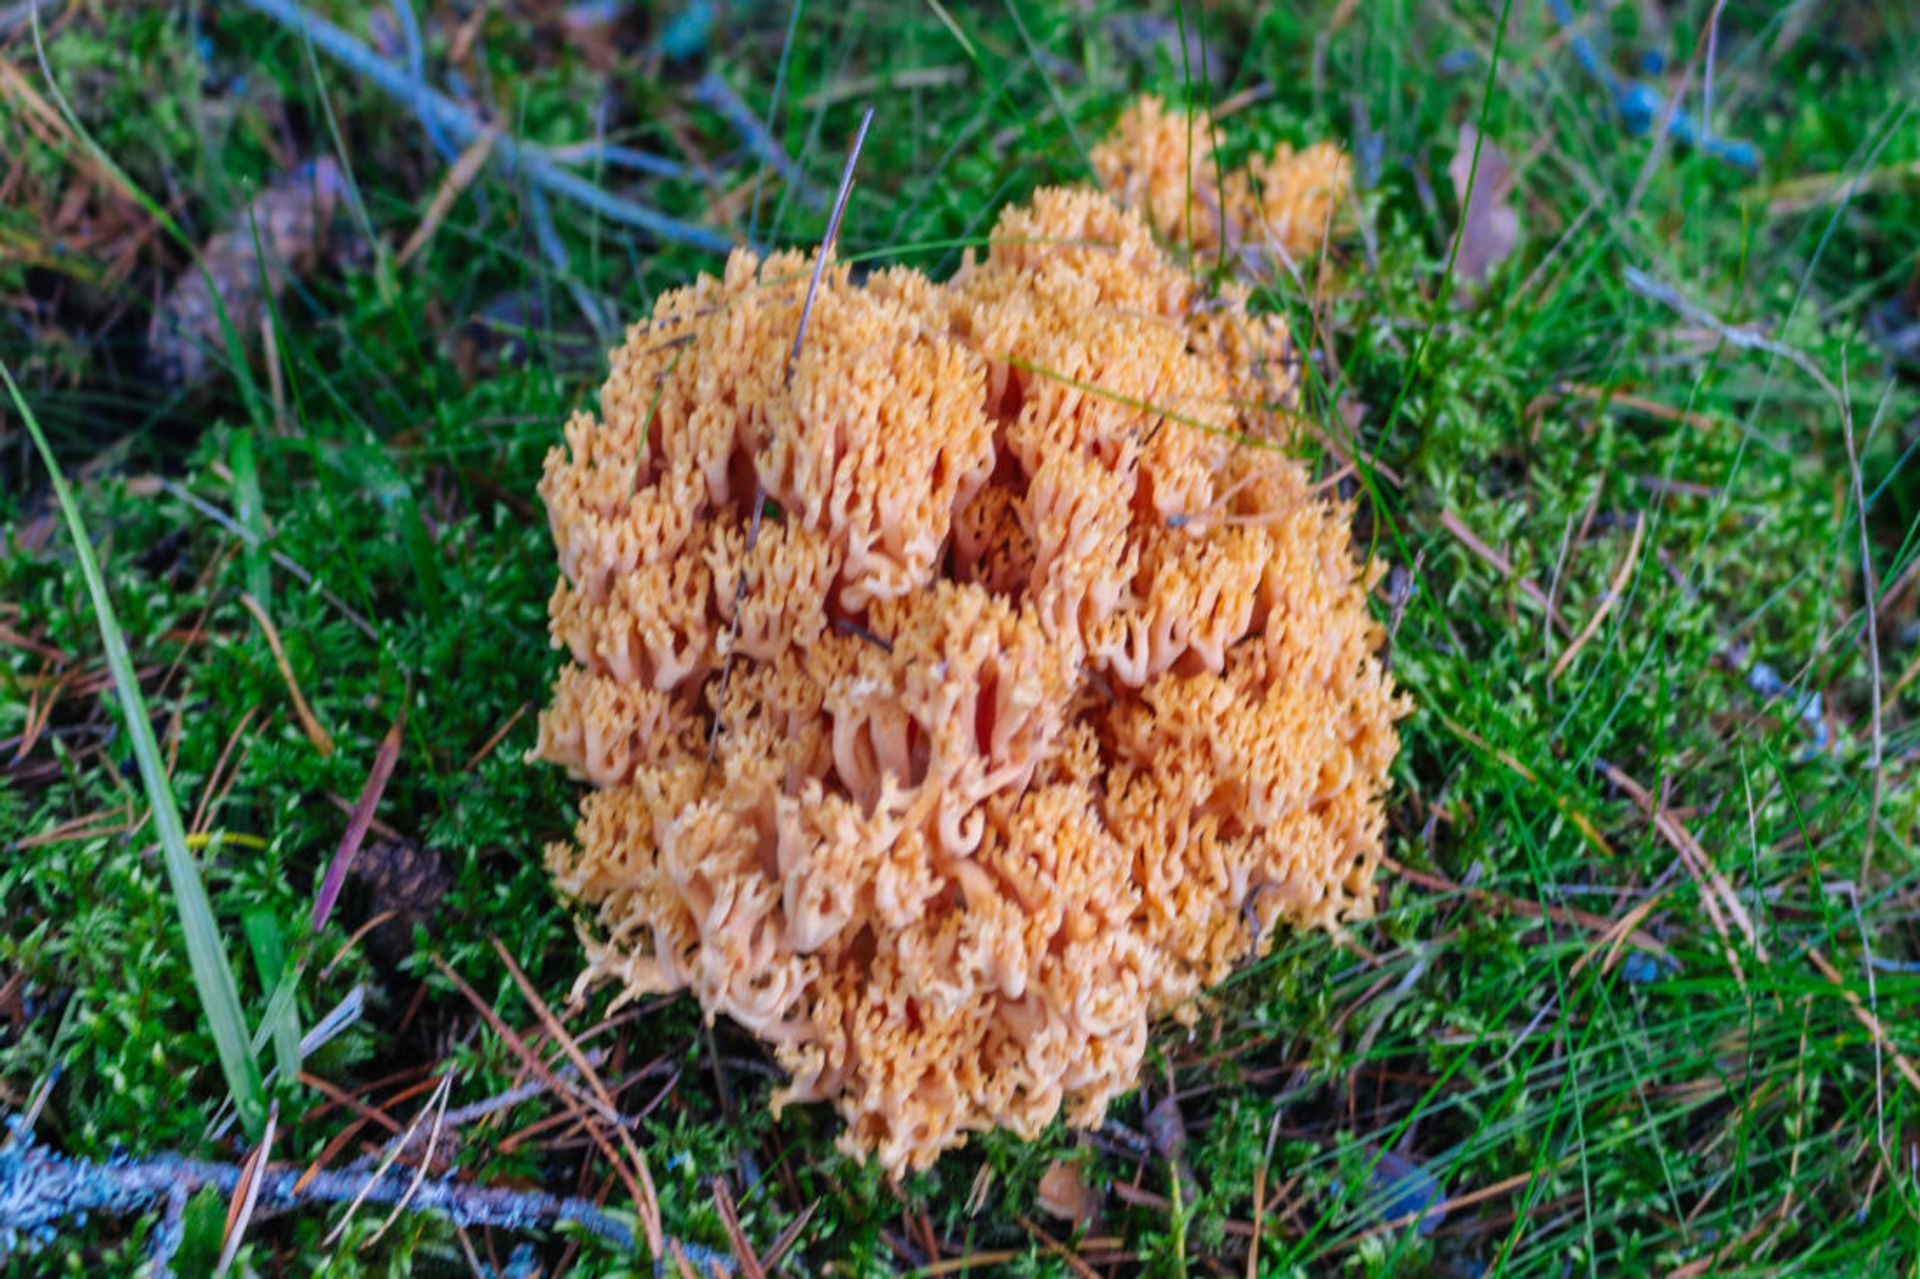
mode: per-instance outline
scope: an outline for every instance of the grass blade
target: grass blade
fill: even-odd
[[[251,1045],[257,1055],[263,1033],[271,1037],[275,1051],[275,1059],[281,1079],[291,1079],[297,1076],[302,1058],[300,1047],[301,1032],[295,999],[300,973],[298,966],[290,970],[285,961],[285,942],[278,920],[271,911],[261,910],[247,913],[242,921],[263,987],[270,997]]]
[[[248,429],[236,430],[230,446],[229,462],[235,483],[237,517],[250,536],[243,546],[243,553],[248,594],[270,615],[272,607],[270,549],[267,538],[262,488],[255,452],[255,431]]]
[[[96,615],[105,653],[147,795],[186,942],[191,972],[234,1104],[249,1136],[256,1139],[264,1129],[266,1102],[258,1063],[251,1050],[238,990],[199,871],[188,849],[184,827],[148,716],[134,669],[82,517],[40,425],[5,363],[0,361],[0,375],[43,460],[67,524]]]

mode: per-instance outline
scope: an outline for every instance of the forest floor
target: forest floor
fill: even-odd
[[[214,1268],[232,1189],[173,1160],[240,1167],[273,1108],[272,1168],[347,1170],[394,1147],[407,1180],[431,1143],[393,1140],[444,1112],[427,1182],[525,1193],[510,1221],[457,1229],[442,1212],[400,1212],[315,1197],[243,1223],[235,1263],[259,1274],[648,1274],[647,1216],[695,1262],[749,1275],[1920,1275],[1920,557],[1920,17],[1903,5],[1411,0],[1144,10],[1116,4],[572,4],[549,0],[308,3],[366,50],[351,62],[288,1],[0,4],[0,358],[22,397],[0,411],[0,1106],[21,1119],[0,1158],[0,1228],[7,1275],[133,1273],[157,1246],[183,1275]],[[1197,1026],[1156,1028],[1142,1085],[1097,1132],[985,1137],[898,1184],[836,1152],[830,1107],[769,1111],[780,1078],[758,1043],[680,997],[607,1014],[613,991],[569,1003],[583,951],[540,853],[570,830],[580,788],[525,756],[558,659],[547,639],[555,554],[533,485],[569,411],[591,403],[619,329],[720,258],[702,241],[817,244],[861,112],[876,111],[838,245],[845,258],[950,274],[1004,205],[1043,183],[1088,181],[1086,150],[1137,92],[1215,107],[1231,164],[1278,141],[1338,140],[1352,155],[1355,192],[1317,260],[1258,282],[1311,355],[1299,455],[1323,477],[1355,459],[1358,550],[1387,564],[1376,602],[1408,693],[1377,916],[1343,936],[1288,934],[1211,996]],[[594,1199],[639,1245],[542,1223],[537,1192]],[[547,1084],[589,1059],[632,1144],[596,1144],[576,1086]],[[92,594],[47,458],[64,472],[111,611]],[[134,1168],[191,1190],[176,1221],[152,1194],[114,1197]],[[338,903],[311,924],[342,843],[358,848]],[[634,1198],[643,1158],[658,1209]]]

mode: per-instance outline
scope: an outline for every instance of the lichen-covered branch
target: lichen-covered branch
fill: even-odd
[[[15,1135],[0,1148],[0,1256],[49,1244],[62,1222],[82,1223],[91,1215],[129,1215],[166,1207],[174,1228],[157,1233],[154,1253],[163,1270],[178,1242],[178,1207],[206,1186],[231,1195],[243,1172],[238,1165],[163,1155],[95,1163],[69,1159],[34,1142],[16,1121],[9,1120]],[[269,1167],[263,1171],[256,1212],[265,1215],[315,1205],[362,1203],[389,1206],[404,1202],[409,1211],[440,1213],[459,1225],[524,1230],[572,1223],[626,1251],[636,1246],[632,1228],[587,1200],[535,1191],[477,1186],[432,1176],[416,1183],[416,1170],[402,1167],[376,1177],[366,1170],[320,1171],[302,1186],[303,1168]],[[716,1264],[730,1274],[734,1264],[729,1256],[683,1241],[679,1246],[704,1275]]]
[[[444,132],[454,146],[466,146],[489,128],[458,102],[418,82],[407,70],[382,58],[345,31],[288,0],[240,0],[245,5],[279,23],[415,111],[425,121]],[[502,134],[496,138],[492,154],[508,169],[522,174],[528,181],[619,224],[635,227],[662,239],[723,253],[731,246],[729,238],[710,229],[697,226],[606,191],[569,170],[543,148]]]

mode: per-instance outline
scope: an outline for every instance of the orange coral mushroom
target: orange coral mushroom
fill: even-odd
[[[1209,295],[1156,245],[1143,218],[1096,191],[1049,190],[1001,216],[991,250],[944,285],[899,269],[856,283],[843,265],[826,269],[790,379],[785,374],[812,260],[736,252],[722,275],[667,295],[614,355],[599,415],[574,418],[540,485],[564,571],[551,608],[554,641],[573,655],[542,718],[538,754],[593,783],[573,843],[548,850],[561,888],[597,913],[586,979],[615,981],[629,994],[681,990],[761,1036],[792,1078],[782,1102],[832,1100],[847,1121],[843,1147],[899,1173],[995,1125],[1033,1135],[1059,1115],[1090,1125],[1134,1082],[1152,1017],[1191,1017],[1196,994],[1264,945],[1276,923],[1326,927],[1369,912],[1400,699],[1374,653],[1380,638],[1346,534],[1348,515],[1278,451],[1274,409],[1293,391],[1282,324],[1248,314],[1244,291]],[[1268,187],[1263,207],[1292,208],[1309,196]],[[1167,216],[1149,182],[1148,217]]]
[[[1159,98],[1146,97],[1122,114],[1112,135],[1093,150],[1089,159],[1104,186],[1127,206],[1141,211],[1160,236],[1196,251],[1228,246],[1257,253],[1277,249],[1295,261],[1311,257],[1319,248],[1349,178],[1348,160],[1336,145],[1322,142],[1298,151],[1283,142],[1268,155],[1252,157],[1245,170],[1224,171],[1215,152],[1215,126],[1207,112],[1182,113],[1168,110]]]

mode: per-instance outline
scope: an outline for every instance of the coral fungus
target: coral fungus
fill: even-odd
[[[1399,701],[1381,665],[1342,505],[1328,501],[1285,453],[1277,409],[1291,398],[1286,330],[1231,291],[1210,296],[1157,245],[1147,223],[1099,191],[1050,189],[1000,217],[990,251],[943,285],[901,268],[856,280],[829,262],[790,371],[812,256],[735,252],[722,275],[666,295],[614,354],[598,415],[575,415],[540,484],[564,573],[550,605],[554,638],[573,655],[542,718],[538,754],[593,782],[573,843],[548,850],[557,881],[594,913],[588,975],[639,993],[683,990],[763,1038],[791,1077],[780,1102],[833,1100],[847,1121],[842,1147],[899,1173],[996,1124],[1032,1136],[1056,1117],[1091,1125],[1134,1080],[1152,1017],[1192,1015],[1194,995],[1264,945],[1276,923],[1325,927],[1369,910]]]
[[[1224,171],[1216,156],[1213,121],[1206,112],[1169,112],[1159,98],[1145,97],[1123,113],[1112,135],[1091,152],[1092,164],[1103,185],[1130,206],[1141,210],[1163,237],[1196,250],[1213,250],[1223,245],[1255,256],[1277,250],[1296,261],[1317,253],[1349,177],[1348,162],[1338,147],[1325,141],[1297,151],[1283,143],[1266,156],[1255,155],[1244,169]]]

